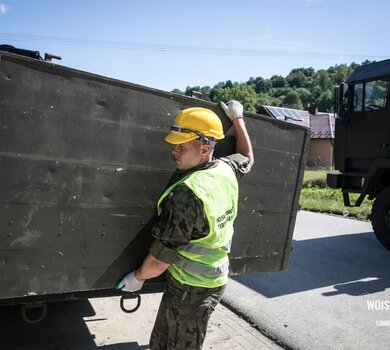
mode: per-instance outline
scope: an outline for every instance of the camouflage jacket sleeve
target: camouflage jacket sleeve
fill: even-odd
[[[242,178],[244,175],[250,172],[249,163],[249,158],[244,156],[239,153],[235,153],[237,154],[232,154],[228,156],[220,158],[219,159],[229,164],[235,173],[237,178],[238,179]]]
[[[155,239],[150,248],[150,253],[159,260],[169,264],[175,261],[178,249],[188,244],[190,240],[203,237],[207,235],[209,231],[208,224],[204,211],[203,205],[201,202],[185,184],[181,184],[174,189],[162,202],[162,212],[153,226],[152,233]]]

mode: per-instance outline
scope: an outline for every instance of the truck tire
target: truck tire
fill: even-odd
[[[372,225],[375,234],[380,243],[387,249],[390,250],[390,186],[387,186],[377,195],[372,208],[372,213],[371,217]]]

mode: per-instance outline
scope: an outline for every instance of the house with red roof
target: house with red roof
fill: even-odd
[[[309,151],[307,162],[307,167],[313,167],[330,169],[334,169],[333,158],[334,135],[335,125],[335,115],[332,113],[328,113],[318,112],[318,110],[305,111],[288,108],[262,105],[260,108],[259,113],[284,121],[302,125],[311,129],[311,135]]]

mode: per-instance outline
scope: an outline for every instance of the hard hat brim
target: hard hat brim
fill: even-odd
[[[198,138],[198,137],[196,134],[192,133],[186,133],[176,132],[172,132],[165,136],[165,140],[167,143],[174,144],[180,144],[189,142]]]

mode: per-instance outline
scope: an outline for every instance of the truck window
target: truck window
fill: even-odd
[[[354,85],[354,97],[353,102],[354,100],[353,107],[353,111],[355,112],[359,112],[363,111],[363,97],[364,85],[365,84],[362,83]]]
[[[377,81],[372,81],[365,83],[365,99],[364,106],[366,111],[378,110],[386,108],[387,97],[388,93],[389,81],[381,80],[375,80]]]

